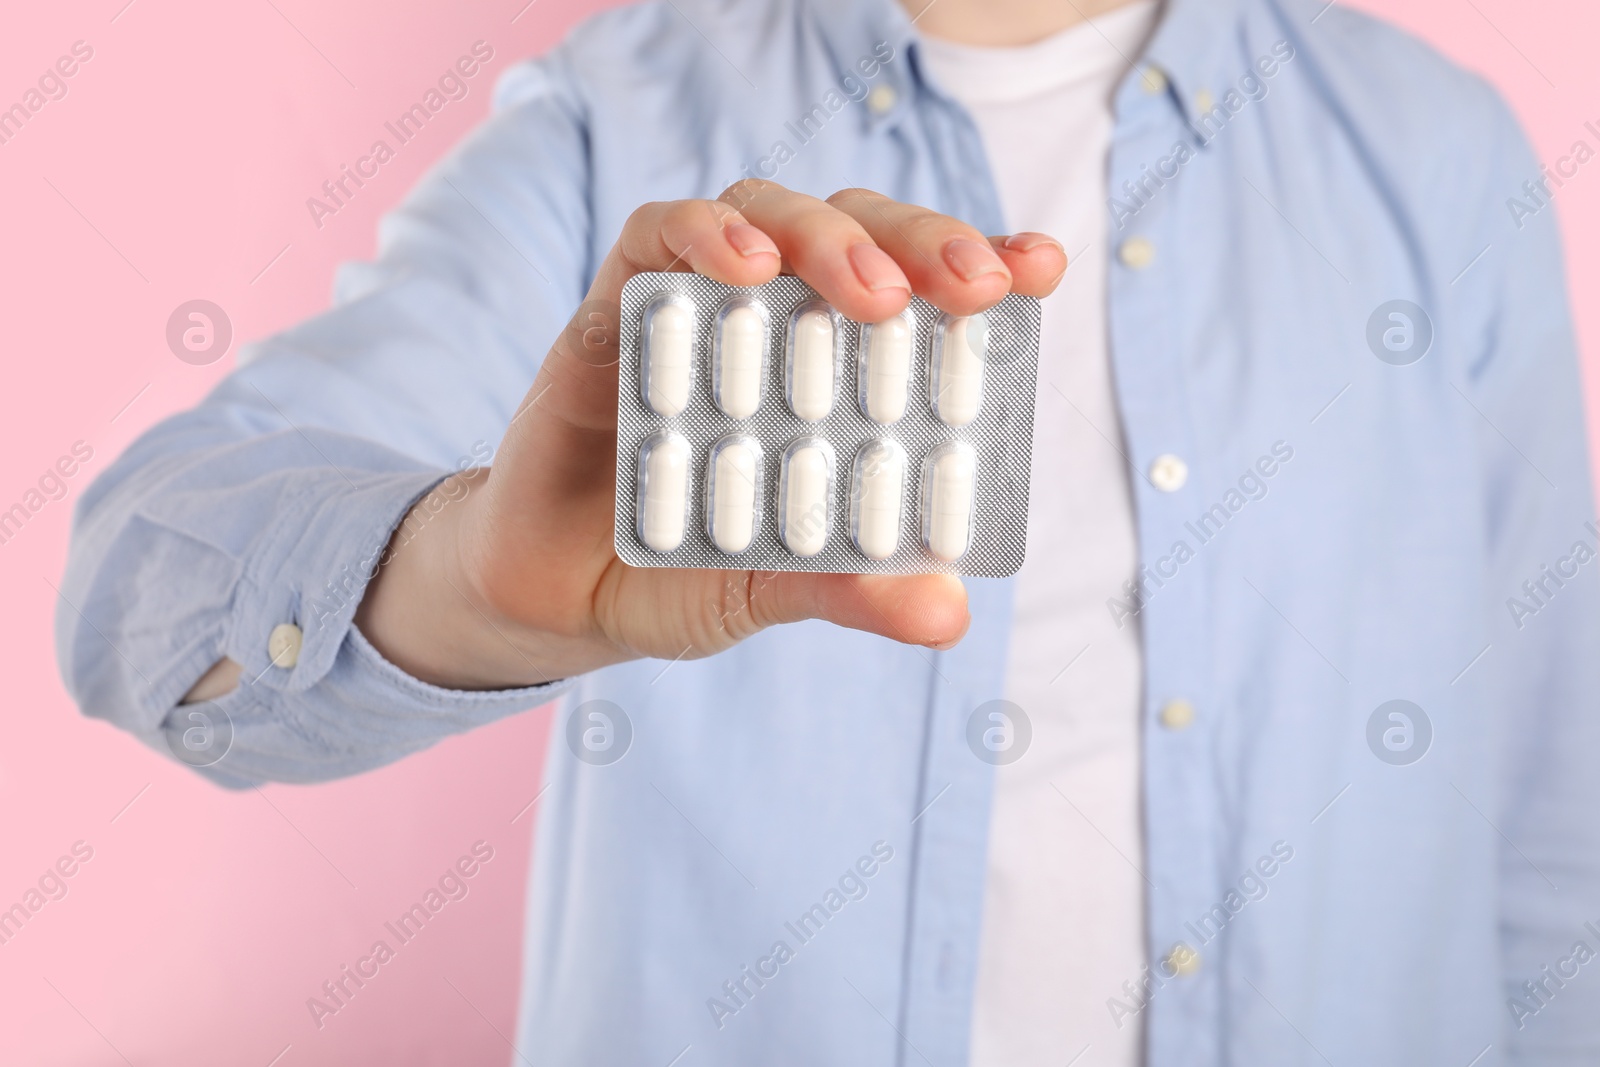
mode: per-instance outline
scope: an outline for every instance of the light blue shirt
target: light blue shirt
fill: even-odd
[[[1138,523],[1143,582],[1110,610],[1143,629],[1143,793],[1150,972],[1106,993],[1107,1012],[1146,1028],[1150,1064],[1461,1065],[1600,1061],[1600,966],[1574,947],[1600,952],[1600,618],[1585,429],[1553,210],[1523,185],[1541,172],[1502,101],[1416,41],[1341,7],[1296,0],[1175,0],[1140,65],[1120,85],[1110,160],[1110,346]],[[969,1044],[992,772],[965,740],[973,709],[1001,695],[1012,585],[971,580],[972,631],[944,654],[814,623],[773,629],[707,661],[637,662],[541,689],[456,693],[417,682],[384,661],[350,624],[370,564],[412,502],[447,471],[488,454],[630,211],[647,200],[710,196],[748,172],[818,195],[859,184],[1006,232],[976,128],[920,71],[912,26],[888,0],[788,0],[730,5],[677,0],[610,11],[501,80],[495,114],[384,222],[379,258],[341,273],[335,310],[259,345],[203,404],[147,432],[82,499],[57,623],[60,666],[79,704],[163,750],[189,723],[178,699],[221,656],[241,663],[246,684],[216,704],[233,726],[228,755],[205,772],[225,783],[326,780],[397,760],[445,736],[563,695],[539,810],[517,1059],[538,1065],[963,1064]],[[569,708],[599,698],[623,708],[633,737],[618,762],[581,762],[566,740]],[[273,667],[268,634],[285,622],[305,629],[294,667]],[[1178,697],[1197,711],[1188,729],[1163,728],[1158,711]],[[1181,943],[1198,956],[1179,976],[1161,963]]]

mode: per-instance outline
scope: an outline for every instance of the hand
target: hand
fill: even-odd
[[[987,239],[962,222],[861,189],[842,190],[824,202],[763,181],[743,181],[716,199],[647,204],[634,213],[603,264],[578,315],[554,344],[506,434],[492,468],[464,472],[437,491],[454,502],[433,516],[379,569],[356,616],[356,625],[393,663],[422,680],[453,688],[500,688],[549,681],[638,657],[693,658],[714,654],[770,625],[815,618],[932,648],[950,648],[970,623],[961,580],[949,575],[891,576],[628,567],[613,552],[619,300],[624,283],[636,273],[683,269],[736,286],[758,286],[783,271],[803,278],[847,318],[877,322],[903,311],[914,292],[944,311],[967,315],[990,307],[1011,291],[1042,298],[1054,289],[1068,265],[1060,244],[1037,233]]]

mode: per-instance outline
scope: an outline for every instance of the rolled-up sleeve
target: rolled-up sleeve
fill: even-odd
[[[354,773],[401,757],[447,735],[553,698],[561,682],[502,692],[453,692],[422,683],[387,662],[351,624],[373,568],[412,506],[455,469],[486,464],[549,346],[579,301],[593,266],[584,113],[559,51],[502,77],[492,118],[442,164],[383,222],[376,261],[342,269],[332,311],[241,353],[241,365],[197,408],[171,417],[144,434],[87,491],[79,503],[56,615],[56,652],[67,687],[85,714],[109,720],[165,752],[193,719],[177,702],[212,665],[226,656],[242,666],[240,685],[205,713],[228,731],[226,753],[204,770],[228,785],[264,780],[309,781]],[[298,657],[273,655],[273,631],[292,625],[302,636]]]

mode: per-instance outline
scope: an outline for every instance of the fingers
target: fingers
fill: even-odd
[[[1042,299],[1055,290],[1069,266],[1068,258],[1060,243],[1047,235],[1033,232],[1021,232],[1008,236],[987,238],[991,247],[1007,265],[1012,275],[1012,291],[1023,295]]]
[[[747,592],[751,619],[758,627],[815,618],[910,644],[942,649],[952,647],[965,634],[970,622],[966,591],[958,577],[936,574],[904,576],[786,573],[753,575]]]
[[[646,204],[634,212],[598,273],[590,292],[591,297],[620,299],[622,287],[631,276],[641,272],[679,270],[701,274],[734,286],[758,285],[776,276],[781,262],[778,246],[738,210],[720,201],[683,200]]]
[[[802,278],[845,316],[859,321],[876,322],[901,312],[910,300],[912,284],[894,257],[885,252],[858,221],[824,201],[757,179],[738,182],[722,194],[722,202],[736,205],[746,219],[772,237],[782,251],[785,270]]]
[[[956,219],[922,207],[902,203],[866,189],[847,189],[834,194],[827,202],[856,221],[904,270],[917,294],[943,310],[956,314],[969,314],[989,308],[1011,291],[1013,279],[1010,266],[979,231]]]

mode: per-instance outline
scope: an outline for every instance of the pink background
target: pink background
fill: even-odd
[[[372,253],[375,220],[487,109],[490,80],[518,57],[545,49],[597,3],[572,0],[475,0],[378,2],[93,0],[79,4],[21,4],[0,36],[0,106],[11,104],[78,39],[95,55],[0,153],[0,295],[7,355],[0,421],[0,511],[14,503],[79,439],[95,451],[62,500],[49,503],[0,553],[9,740],[0,751],[0,909],[10,905],[80,839],[95,855],[0,953],[0,1063],[106,1065],[500,1064],[510,1062],[532,811],[549,713],[521,715],[358,779],[323,786],[226,793],[104,724],[79,717],[56,677],[50,627],[73,503],[85,485],[146,426],[196,400],[233,362],[197,367],[175,360],[163,341],[167,317],[178,304],[199,297],[220,303],[234,322],[235,348],[324,308],[335,264]],[[1600,71],[1589,53],[1600,23],[1577,1],[1531,6],[1508,0],[1399,0],[1369,4],[1488,77],[1511,99],[1546,162],[1565,154],[1600,112]],[[465,100],[451,104],[335,217],[316,229],[303,203],[479,39],[496,54]],[[304,1003],[478,839],[491,843],[495,856],[428,928],[319,1031]],[[1580,333],[1592,355],[1600,308],[1586,298],[1600,276],[1600,163],[1592,163],[1557,194]]]

